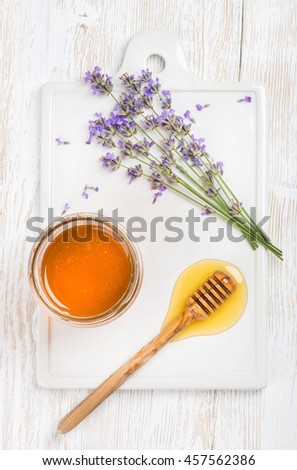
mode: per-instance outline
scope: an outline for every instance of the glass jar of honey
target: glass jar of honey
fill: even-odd
[[[29,275],[32,287],[38,299],[50,316],[76,326],[99,326],[117,318],[124,313],[136,298],[142,283],[142,261],[139,249],[131,240],[125,229],[113,219],[90,213],[80,213],[62,217],[47,228],[35,243],[31,252],[29,263]]]

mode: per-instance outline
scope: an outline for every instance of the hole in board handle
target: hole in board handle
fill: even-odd
[[[163,71],[165,67],[165,61],[162,56],[161,56],[157,54],[153,54],[149,56],[146,61],[146,66],[153,74],[157,74]]]

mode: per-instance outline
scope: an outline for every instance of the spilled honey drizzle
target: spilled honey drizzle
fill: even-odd
[[[174,337],[173,341],[179,340],[195,336],[212,335],[220,333],[230,328],[239,320],[243,313],[247,302],[247,288],[245,280],[239,269],[234,265],[225,261],[219,260],[202,260],[190,266],[182,272],[175,284],[169,307],[168,312],[162,326],[162,330],[177,317],[185,309],[186,303],[186,299],[210,276],[217,270],[222,270],[231,275],[236,282],[236,291],[216,310],[205,320],[200,320],[194,321],[180,333]]]

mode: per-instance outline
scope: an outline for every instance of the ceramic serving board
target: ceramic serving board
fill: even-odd
[[[210,237],[216,235],[220,227],[226,229],[225,222],[211,223],[206,231],[200,220],[195,227],[196,235],[200,235],[200,241],[191,241],[186,216],[193,205],[168,190],[156,204],[152,204],[152,193],[147,182],[141,179],[128,184],[127,176],[121,171],[111,173],[101,167],[98,158],[102,150],[97,144],[85,145],[88,137],[87,122],[96,112],[107,112],[113,106],[109,97],[93,97],[88,86],[81,83],[47,83],[42,90],[41,183],[41,214],[46,220],[48,208],[54,208],[55,214],[60,215],[66,201],[70,206],[69,213],[80,211],[96,212],[101,208],[107,216],[116,208],[127,224],[130,217],[144,217],[149,228],[153,219],[160,217],[159,223],[153,225],[139,245],[143,257],[144,277],[141,292],[132,307],[119,319],[105,326],[89,329],[69,327],[49,318],[39,310],[38,367],[38,381],[41,386],[62,388],[95,387],[159,331],[168,307],[174,283],[181,272],[192,263],[202,259],[213,258],[226,260],[238,266],[246,278],[248,289],[248,304],[240,321],[229,330],[217,335],[192,338],[170,344],[125,383],[124,389],[253,389],[265,387],[267,377],[265,311],[266,273],[264,248],[253,252],[247,243],[230,241],[225,235],[221,242],[210,241]],[[146,58],[157,53],[165,59],[165,69],[158,75],[163,86],[172,90],[174,107],[180,113],[189,108],[197,121],[193,128],[195,135],[205,138],[208,151],[216,160],[225,162],[225,177],[248,208],[256,205],[258,219],[265,214],[265,97],[263,87],[247,84],[206,83],[198,80],[188,71],[181,46],[175,38],[163,31],[149,31],[136,36],[129,45],[119,74],[123,72],[137,73],[145,66]],[[164,220],[173,216],[182,218],[183,239],[179,242],[165,241],[165,237],[175,238],[176,234],[167,230]],[[91,192],[88,200],[81,197],[85,184],[99,186],[99,192]],[[58,146],[55,141],[58,137],[71,143]],[[196,103],[211,106],[195,112]],[[253,98],[251,102],[237,102],[247,95]],[[195,207],[195,215],[200,217],[200,209]]]

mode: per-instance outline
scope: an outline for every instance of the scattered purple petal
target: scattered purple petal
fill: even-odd
[[[252,97],[250,96],[246,96],[243,98],[236,101],[239,102],[245,102],[249,103],[252,102]]]
[[[196,104],[196,107],[197,111],[201,111],[206,108],[210,106],[210,104],[200,105],[202,104]]]
[[[99,191],[99,187],[97,186],[87,185],[87,183],[84,187],[82,194],[82,197],[87,200],[87,198],[88,200],[90,195],[89,193],[90,191],[97,192]]]
[[[65,141],[60,138],[56,138],[55,140],[56,142],[59,146],[62,145],[67,145],[71,143],[69,141]]]
[[[62,214],[63,216],[68,210],[69,212],[70,207],[69,203],[65,203],[63,207]]]
[[[153,204],[155,204],[158,199],[163,195],[164,191],[165,189],[166,191],[166,186],[165,188],[155,193],[154,194]]]
[[[97,186],[85,185],[84,190],[85,191],[89,190],[90,191],[98,192],[99,191],[99,187]]]

